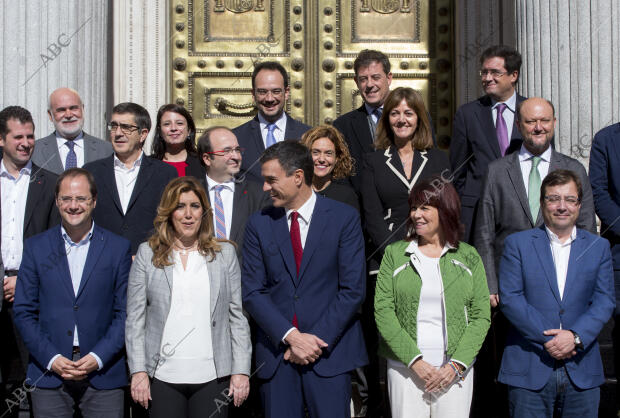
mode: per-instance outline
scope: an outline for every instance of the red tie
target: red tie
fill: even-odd
[[[298,212],[294,211],[291,215],[290,235],[296,264],[297,272],[298,276],[302,259],[303,251],[301,240],[300,229],[298,219]],[[297,328],[298,324],[296,314],[295,314],[292,321],[293,326]]]

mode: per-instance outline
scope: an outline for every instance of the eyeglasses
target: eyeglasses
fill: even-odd
[[[273,96],[281,96],[285,90],[278,88],[275,89],[270,90],[264,89],[256,89],[255,92],[256,96],[260,97],[264,97],[267,96],[270,91]]]
[[[241,156],[245,150],[245,149],[240,147],[236,147],[234,148],[226,148],[222,150],[218,150],[209,152],[205,152],[208,154],[211,154],[219,156],[229,156],[233,154],[233,153],[237,153]]]
[[[116,132],[116,130],[120,127],[121,131],[125,134],[128,135],[132,133],[135,130],[139,129],[139,127],[134,125],[124,124],[123,123],[119,124],[115,122],[113,122],[107,124],[108,129],[112,132]]]
[[[92,197],[78,196],[74,197],[68,196],[60,196],[59,195],[58,200],[62,205],[68,205],[72,203],[74,201],[79,205],[83,205],[92,200]]]
[[[478,74],[479,72],[480,77],[484,77],[488,75],[489,74],[494,78],[498,78],[504,76],[502,75],[508,74],[508,70],[503,72],[498,70],[492,69],[494,70],[490,70],[482,69],[484,70],[479,70]]]
[[[559,205],[562,200],[566,203],[566,205],[572,206],[576,206],[580,203],[580,199],[578,197],[572,196],[568,196],[564,197],[557,195],[546,195],[548,196],[544,196],[544,199],[547,204],[552,205]]]

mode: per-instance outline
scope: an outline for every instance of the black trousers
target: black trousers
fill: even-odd
[[[200,384],[177,384],[164,382],[154,378],[151,383],[151,395],[152,401],[150,411],[150,418],[202,418],[206,417],[217,418],[228,418],[228,406],[233,400],[227,397],[229,383],[229,378],[223,378]]]

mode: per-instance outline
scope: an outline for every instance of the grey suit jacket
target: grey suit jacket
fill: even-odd
[[[519,150],[504,157],[490,163],[484,184],[479,206],[474,234],[474,245],[482,258],[484,265],[490,294],[498,294],[498,281],[497,274],[504,246],[504,240],[510,234],[543,225],[542,213],[539,209],[537,219],[533,220],[530,212],[528,199],[519,162]],[[596,234],[596,223],[592,191],[585,168],[579,161],[558,152],[552,149],[549,172],[559,169],[566,169],[571,170],[577,174],[581,181],[583,190],[583,195],[577,227],[584,229]]]
[[[131,374],[146,371],[152,378],[158,368],[165,360],[165,353],[161,350],[162,336],[169,312],[173,281],[173,266],[157,269],[152,263],[153,252],[146,241],[140,245],[129,275],[125,337],[128,362]],[[234,374],[250,374],[251,358],[252,350],[249,325],[242,308],[240,270],[234,247],[230,243],[221,242],[221,250],[212,261],[206,257],[210,283],[210,300],[211,316],[211,331],[216,371],[218,378]]]
[[[38,139],[35,143],[35,147],[33,152],[32,159],[33,163],[56,174],[61,174],[64,170],[64,166],[59,153],[56,136],[56,132],[53,132],[46,137]],[[102,140],[84,133],[83,137],[84,141],[84,164],[110,156],[113,152],[112,146],[108,141]]]

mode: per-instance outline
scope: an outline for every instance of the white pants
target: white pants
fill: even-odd
[[[473,389],[473,367],[468,369],[464,381],[457,379],[447,388],[440,392],[428,393],[424,391],[424,381],[403,363],[388,359],[387,368],[388,387],[392,418],[469,418]]]

